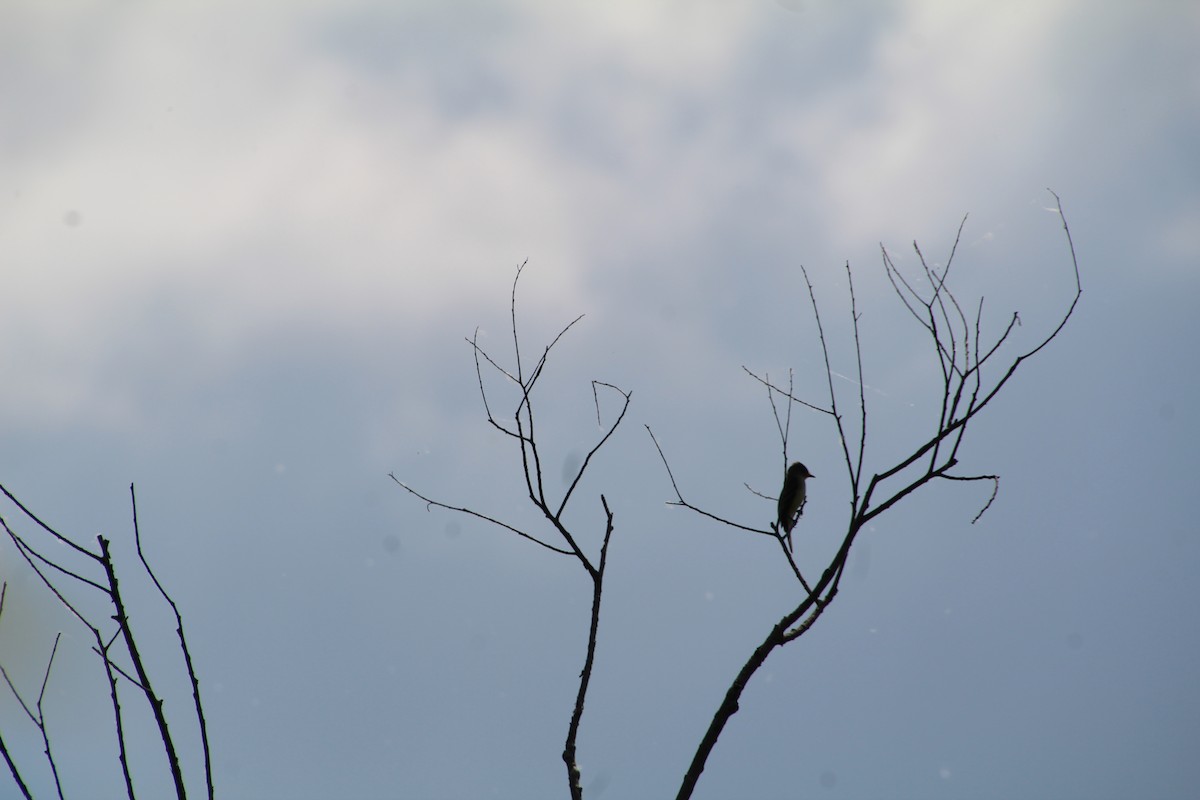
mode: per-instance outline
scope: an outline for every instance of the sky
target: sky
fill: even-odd
[[[628,417],[592,464],[565,517],[594,554],[603,531],[602,492],[615,514],[596,668],[578,747],[586,797],[672,797],[711,716],[748,653],[802,596],[773,543],[680,509],[645,426],[653,429],[689,502],[754,527],[770,523],[779,481],[783,455],[766,393],[743,369],[795,380],[797,396],[825,402],[826,376],[801,264],[818,298],[842,403],[857,397],[845,274],[853,269],[869,412],[868,471],[883,470],[923,441],[937,417],[938,365],[882,270],[881,244],[908,275],[918,275],[912,244],[943,265],[965,216],[952,279],[993,338],[1016,311],[1012,355],[1053,331],[1074,293],[1069,250],[1051,192],[1060,195],[1078,255],[1084,293],[1072,320],[969,429],[961,470],[1002,475],[998,498],[975,525],[989,491],[977,484],[934,484],[877,519],[856,545],[840,594],[809,635],[770,656],[710,759],[695,798],[1175,798],[1200,786],[1200,639],[1193,588],[1200,548],[1187,513],[1196,473],[1200,275],[1200,8],[1191,3],[728,0],[585,3],[328,0],[169,4],[16,0],[0,5],[0,482],[49,523],[83,543],[110,537],[169,709],[187,710],[170,620],[135,567],[128,487],[136,484],[143,548],[182,609],[207,709],[218,795],[230,798],[564,798],[561,751],[584,653],[590,586],[579,564],[463,514],[428,508],[390,480],[550,536],[525,498],[512,442],[487,424],[469,342],[511,366],[510,291],[519,264],[516,316],[527,366],[569,321],[584,315],[550,354],[539,397],[539,434],[554,492],[598,436],[592,379],[633,392]],[[123,797],[102,676],[85,631],[60,611],[7,540],[1,542],[0,661],[25,695],[35,697],[56,632],[63,632],[44,706],[68,796]],[[801,566],[817,574],[844,534],[850,482],[829,417],[795,408],[788,450],[815,474],[796,546]],[[2,696],[0,729],[42,797],[53,791],[36,732],[10,696]],[[139,785],[156,795],[170,786],[144,721],[131,723]],[[178,724],[193,795],[203,787],[186,713]],[[483,374],[498,415],[516,407],[511,385]],[[0,517],[33,538],[37,531],[7,502]]]

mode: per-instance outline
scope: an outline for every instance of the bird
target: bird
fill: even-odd
[[[787,470],[784,483],[778,501],[778,527],[782,528],[788,537],[789,549],[791,546],[791,532],[806,500],[806,489],[805,482],[807,478],[814,477],[802,463],[794,462]]]

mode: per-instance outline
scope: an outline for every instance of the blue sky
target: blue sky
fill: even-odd
[[[910,271],[914,238],[939,263],[969,213],[955,267],[963,296],[986,295],[985,332],[1020,311],[1015,344],[1029,346],[1051,329],[1071,298],[1070,258],[1047,186],[1062,196],[1081,262],[1084,299],[1060,338],[1022,371],[970,434],[963,470],[1003,474],[999,498],[976,526],[980,486],[937,485],[879,520],[858,545],[843,592],[812,633],[767,662],[709,763],[696,797],[1180,797],[1200,783],[1193,746],[1200,738],[1200,644],[1193,587],[1200,551],[1186,508],[1195,482],[1200,221],[1200,13],[1186,2],[838,3],[808,0],[569,4],[538,2],[248,2],[233,4],[4,3],[0,16],[0,230],[0,481],[60,529],[87,540],[102,530],[131,558],[127,485],[136,483],[145,545],[185,613],[208,706],[219,790],[227,798],[565,797],[560,752],[583,650],[589,589],[578,566],[474,520],[426,509],[386,478],[389,472],[438,498],[536,527],[520,493],[515,453],[483,419],[467,335],[506,357],[509,289],[516,266],[528,259],[518,300],[523,342],[534,353],[571,318],[586,315],[556,349],[545,384],[543,436],[557,473],[585,453],[596,430],[590,379],[633,390],[631,414],[585,482],[570,518],[598,548],[603,491],[617,515],[597,667],[579,750],[589,796],[670,796],[716,705],[749,651],[799,598],[776,551],[679,509],[643,425],[654,427],[690,500],[749,524],[766,525],[772,509],[742,485],[775,491],[782,465],[766,395],[741,369],[796,375],[798,393],[821,398],[824,376],[799,264],[808,268],[834,336],[846,334],[844,262],[854,267],[873,424],[868,462],[882,467],[929,426],[933,362],[882,273],[880,242]],[[25,684],[36,684],[56,631],[65,631],[47,708],[71,779],[98,798],[120,796],[99,677],[85,637],[37,590],[10,543],[0,541],[0,575],[8,581],[0,659]],[[838,444],[824,417],[798,414],[790,447],[816,475],[799,547],[814,569],[842,532],[848,495]],[[169,644],[170,622],[147,609],[148,638]],[[6,742],[23,729],[7,696],[0,704]],[[842,337],[835,370],[854,372]],[[144,784],[166,786],[148,756]]]

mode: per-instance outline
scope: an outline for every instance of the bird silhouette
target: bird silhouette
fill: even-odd
[[[791,533],[806,501],[806,478],[814,477],[802,463],[794,462],[787,470],[784,483],[778,501],[778,517],[777,524],[786,532],[789,549],[793,548],[792,543]]]

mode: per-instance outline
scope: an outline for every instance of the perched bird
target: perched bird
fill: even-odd
[[[805,482],[807,478],[814,477],[802,463],[794,462],[787,470],[783,487],[778,500],[778,524],[788,536],[789,548],[792,544],[790,535],[806,499],[806,489]]]

